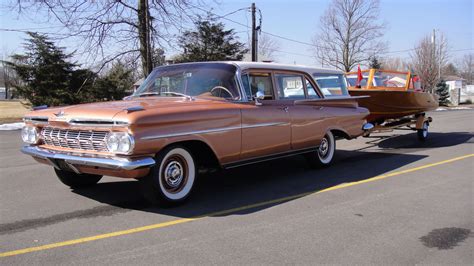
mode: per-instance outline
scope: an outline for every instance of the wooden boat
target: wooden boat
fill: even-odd
[[[435,110],[438,106],[438,96],[421,90],[417,78],[412,76],[410,72],[404,72],[384,70],[371,69],[361,71],[362,78],[359,78],[359,84],[357,84],[358,76],[358,72],[351,72],[346,74],[346,78],[348,85],[349,94],[352,96],[361,96],[365,95],[370,97],[358,99],[359,105],[368,109],[370,113],[367,120],[374,124],[381,124],[392,119],[400,119],[409,116],[419,116],[430,110]]]

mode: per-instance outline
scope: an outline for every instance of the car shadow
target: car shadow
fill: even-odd
[[[418,140],[416,133],[407,134],[399,135],[383,138],[377,145],[378,147],[386,150],[393,149],[414,149],[421,150],[426,149],[446,147],[459,145],[465,143],[473,143],[474,134],[467,132],[460,132],[438,133],[434,132],[429,134],[428,138],[423,142]]]
[[[194,217],[254,204],[289,197],[293,200],[299,197],[295,195],[319,191],[345,183],[356,182],[389,172],[427,157],[423,155],[338,150],[332,167],[314,170],[309,168],[303,156],[296,156],[237,168],[199,177],[192,194],[188,201],[183,205],[172,208],[159,208],[150,205],[142,198],[138,181],[103,182],[91,188],[73,190],[73,192],[96,201],[121,208],[161,214],[170,216],[187,218]],[[230,213],[218,214],[212,216],[242,214],[251,213],[277,205],[287,201],[278,201]]]

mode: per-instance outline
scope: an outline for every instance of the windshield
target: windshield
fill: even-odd
[[[354,75],[347,75],[346,78],[347,82],[349,85],[349,86],[353,87],[357,86],[357,74],[352,74]],[[362,87],[366,87],[367,85],[368,73],[366,76],[365,72],[363,75],[363,79],[361,80],[359,85]]]
[[[313,73],[313,76],[318,86],[322,92],[326,97],[339,96],[343,96],[348,95],[348,93],[346,85],[343,74],[334,74],[326,73],[328,74],[318,73]]]
[[[169,97],[202,97],[206,96],[211,97],[217,97],[234,100],[240,100],[240,94],[237,86],[235,77],[236,67],[230,64],[216,63],[193,63],[189,64],[183,64],[164,66],[156,68],[147,78],[134,94],[134,97],[154,96]]]
[[[374,77],[374,82],[373,86],[386,87],[394,87],[403,88],[406,86],[407,80],[407,73],[395,73],[380,71],[376,71]]]
[[[376,71],[372,80],[370,86],[377,87],[389,87],[404,88],[407,83],[407,73],[395,73],[380,71]],[[357,82],[357,74],[350,74],[346,76],[349,86],[356,86]],[[360,83],[361,87],[367,87],[367,80],[370,73],[363,73],[363,78]]]

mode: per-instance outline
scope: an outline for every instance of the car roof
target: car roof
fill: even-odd
[[[323,68],[319,68],[310,66],[290,64],[271,63],[263,62],[252,62],[234,61],[230,62],[236,65],[242,70],[260,68],[265,69],[280,70],[301,71],[306,72],[310,74],[318,73],[329,74],[343,74],[343,72],[338,70]]]
[[[269,62],[257,62],[235,61],[206,61],[204,62],[193,62],[176,64],[176,65],[193,64],[213,64],[218,63],[231,64],[236,66],[243,71],[249,69],[262,69],[279,70],[300,71],[305,72],[311,75],[315,73],[324,74],[344,74],[342,71],[333,69],[321,68],[314,67],[310,66],[290,64],[284,64]]]

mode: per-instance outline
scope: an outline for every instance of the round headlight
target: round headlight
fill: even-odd
[[[133,138],[128,133],[124,133],[118,132],[116,133],[111,133],[108,135],[106,140],[107,148],[110,152],[128,154],[133,148]]]
[[[116,152],[118,149],[119,143],[119,139],[117,135],[113,133],[111,134],[109,134],[106,141],[107,147],[108,150],[112,152]]]
[[[35,144],[37,143],[39,139],[39,135],[37,130],[36,127],[28,126],[26,126],[22,128],[21,136],[23,141],[26,143],[31,144]]]
[[[131,145],[131,140],[129,134],[120,136],[118,151],[126,153],[129,152]]]

